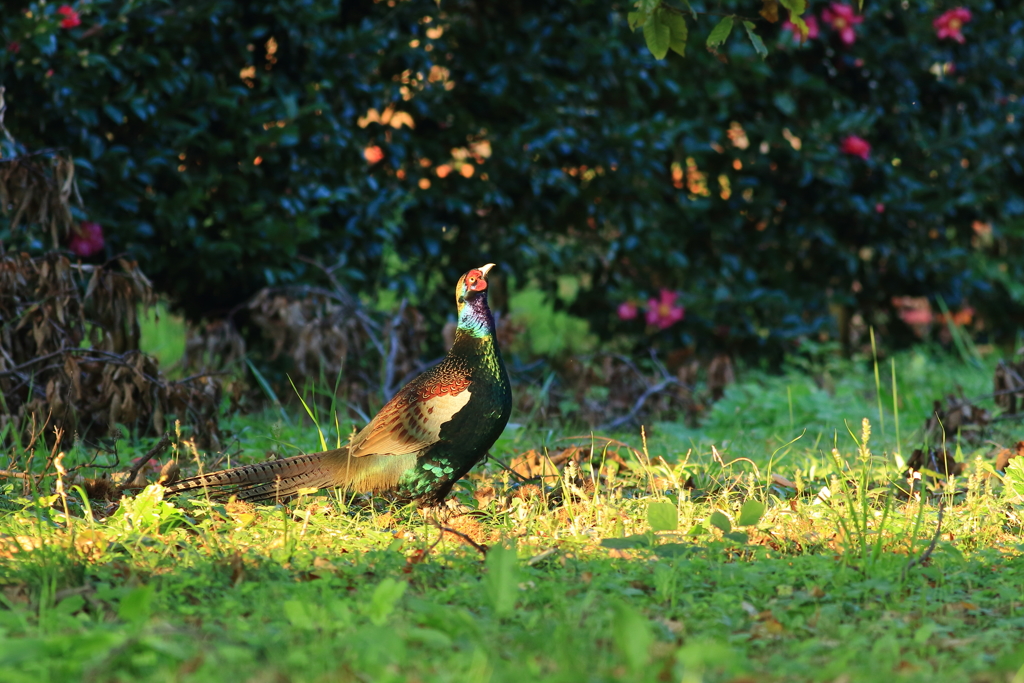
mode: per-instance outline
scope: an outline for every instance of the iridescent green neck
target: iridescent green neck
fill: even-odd
[[[463,333],[476,338],[482,338],[493,336],[495,331],[493,317],[488,307],[486,294],[481,294],[465,302],[460,311],[457,329],[457,334]]]

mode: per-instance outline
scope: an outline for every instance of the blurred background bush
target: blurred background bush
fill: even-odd
[[[719,351],[776,362],[800,343],[839,341],[849,349],[869,325],[895,346],[911,343],[934,318],[932,306],[946,306],[990,342],[1011,345],[1024,321],[1024,177],[1020,144],[1024,6],[1008,0],[973,3],[967,23],[935,25],[955,4],[926,1],[868,0],[861,15],[818,1],[808,7],[811,34],[802,44],[783,22],[757,24],[770,52],[763,62],[745,38],[734,34],[715,56],[700,45],[709,24],[695,24],[688,56],[656,61],[626,23],[627,2],[415,0],[96,1],[66,4],[32,2],[4,15],[0,56],[7,106],[6,125],[28,152],[58,148],[73,156],[83,203],[74,219],[99,224],[103,233],[61,235],[61,245],[94,261],[129,253],[175,309],[193,321],[225,317],[266,286],[328,283],[323,265],[342,287],[381,307],[407,296],[437,326],[450,316],[450,285],[466,268],[495,260],[528,319],[563,322],[573,341],[561,347],[536,329],[517,348],[540,354],[588,350],[597,337],[624,351],[654,347]],[[10,214],[0,222],[0,236],[7,247],[37,252],[51,246],[49,232],[10,225]],[[753,14],[761,7],[737,4],[728,11]]]

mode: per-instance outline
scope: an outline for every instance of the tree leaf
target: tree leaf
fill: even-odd
[[[725,533],[729,533],[732,529],[732,524],[726,515],[719,511],[715,511],[709,518],[709,523],[713,526],[719,529]]]
[[[670,49],[681,56],[685,56],[685,50],[688,37],[688,27],[684,17],[674,12],[662,12],[661,17],[664,22],[670,29]]]
[[[671,32],[668,26],[662,22],[658,12],[650,17],[643,27],[644,36],[648,47],[651,53],[658,59],[664,59],[670,47]]]
[[[669,558],[682,556],[691,553],[695,551],[695,546],[678,543],[668,543],[653,547],[655,553],[658,557]]]
[[[648,523],[651,529],[656,532],[661,531],[675,531],[678,527],[678,511],[675,505],[670,502],[659,501],[650,503],[648,507],[647,516]]]
[[[763,17],[769,22],[774,23],[778,21],[779,17],[779,4],[778,0],[763,0],[763,6],[759,13]]]
[[[784,114],[791,117],[795,112],[797,107],[796,103],[792,97],[788,93],[782,92],[778,92],[772,96],[772,101],[776,107]]]
[[[756,52],[763,59],[767,59],[768,51],[761,37],[755,32],[755,26],[753,22],[747,21],[743,22],[747,34]]]
[[[707,39],[707,48],[713,52],[717,52],[716,48],[723,44],[729,36],[733,27],[734,19],[731,15],[722,19],[713,29]]]
[[[763,515],[766,509],[764,504],[758,501],[752,500],[748,500],[743,505],[736,525],[740,527],[756,525]]]
[[[647,15],[640,12],[629,12],[627,16],[628,25],[631,31],[635,31],[636,29],[644,26],[647,20]]]
[[[783,7],[790,11],[791,14],[802,15],[806,10],[806,0],[779,0]]]

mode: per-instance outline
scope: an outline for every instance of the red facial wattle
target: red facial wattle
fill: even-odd
[[[465,284],[467,291],[480,292],[487,290],[487,284],[482,271],[474,269],[467,273],[465,280]]]

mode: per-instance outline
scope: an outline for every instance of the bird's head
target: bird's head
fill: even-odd
[[[470,319],[484,319],[490,317],[486,302],[486,294],[488,286],[487,275],[495,265],[492,263],[470,270],[459,279],[456,289],[456,300],[460,327],[464,324],[471,324]]]
[[[457,305],[460,311],[465,303],[474,299],[486,292],[488,286],[487,279],[487,275],[494,266],[493,262],[480,267],[470,270],[461,277],[456,288],[456,297]]]

